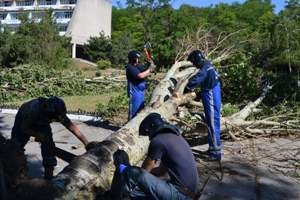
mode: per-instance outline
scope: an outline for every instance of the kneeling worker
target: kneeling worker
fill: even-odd
[[[189,145],[180,134],[179,130],[174,126],[163,120],[158,113],[151,113],[142,121],[139,130],[140,135],[149,136],[150,142],[147,157],[142,164],[142,168],[131,166],[129,164],[128,158],[121,153],[114,155],[114,164],[116,165],[117,173],[115,174],[111,192],[114,197],[113,199],[120,199],[123,195],[117,194],[117,191],[121,191],[126,194],[127,194],[133,199],[169,200],[186,200],[197,199],[198,174],[195,160]],[[171,181],[166,181],[160,178],[164,173],[168,173]],[[115,157],[120,157],[123,159],[115,159]],[[159,168],[155,166],[160,162]]]
[[[18,111],[15,120],[11,135],[11,139],[16,141],[23,149],[29,140],[30,136],[35,137],[35,140],[41,143],[41,153],[43,158],[44,174],[44,179],[51,179],[53,176],[53,172],[54,168],[57,164],[56,156],[55,144],[52,137],[52,132],[50,124],[52,122],[60,122],[70,131],[86,146],[88,142],[85,136],[81,133],[79,129],[66,115],[67,111],[64,101],[60,98],[53,96],[55,97],[45,98],[41,97],[32,100],[23,104]]]

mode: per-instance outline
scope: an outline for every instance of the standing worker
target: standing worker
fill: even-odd
[[[209,145],[208,154],[210,160],[221,160],[221,152],[220,129],[220,122],[221,100],[221,90],[219,77],[216,71],[211,63],[206,59],[201,51],[195,50],[189,54],[187,60],[191,62],[195,67],[199,69],[196,75],[190,78],[184,92],[188,92],[198,86],[201,86],[201,96],[205,114],[205,118],[208,128],[208,141]]]
[[[151,60],[144,65],[139,63],[139,59],[141,55],[139,51],[133,50],[135,51],[130,51],[128,54],[128,63],[126,66],[127,88],[127,92],[129,99],[129,105],[128,120],[131,120],[140,110],[144,108],[144,97],[146,88],[146,84],[145,79],[147,77],[154,71],[156,67],[153,62],[152,60]]]
[[[53,96],[55,97],[45,98],[41,97],[32,100],[23,104],[18,111],[15,120],[11,135],[11,139],[17,142],[23,149],[29,140],[30,136],[35,137],[35,140],[41,143],[41,153],[43,158],[44,174],[44,179],[51,179],[53,176],[53,172],[54,168],[57,164],[56,155],[55,144],[53,140],[51,127],[50,124],[52,122],[60,122],[70,131],[86,146],[88,142],[85,136],[81,133],[79,129],[66,115],[67,111],[64,101],[60,98]]]

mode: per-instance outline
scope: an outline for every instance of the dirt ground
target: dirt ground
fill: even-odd
[[[203,160],[201,154],[208,149],[206,144],[192,146],[193,151],[198,164],[201,193],[200,200],[296,200],[300,200],[300,135],[295,136],[247,139],[248,140],[230,142],[228,141],[223,141],[223,155],[221,169],[217,162],[210,162]],[[54,138],[60,148],[79,155],[85,151],[78,141],[69,134],[61,125],[53,124]],[[28,143],[26,147],[27,160],[30,174],[34,177],[42,177],[43,171],[41,160],[39,145],[34,141]],[[87,136],[91,140],[103,140],[115,131],[110,126],[99,126],[95,124],[80,122],[76,122],[79,127]],[[2,115],[0,117],[0,131],[4,136],[8,137],[13,123],[14,115]],[[68,164],[59,160],[59,165],[55,171],[57,173]],[[77,147],[75,150],[73,146]]]
[[[222,171],[217,163],[203,161],[199,152],[203,152],[207,149],[207,145],[198,146],[194,147],[194,152],[197,158],[201,184],[200,187],[202,191],[201,200],[226,199],[230,200],[234,199],[273,200],[293,199],[300,200],[300,137],[292,136],[285,138],[264,138],[250,139],[242,141],[228,142],[223,142],[223,148]],[[223,170],[223,180],[220,182],[221,176]]]

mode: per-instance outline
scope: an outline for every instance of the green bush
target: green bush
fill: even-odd
[[[41,65],[24,65],[9,69],[4,69],[0,71],[0,85],[6,85],[8,89],[0,88],[0,102],[5,102],[26,99],[41,96],[48,96],[55,95],[60,96],[83,95],[92,95],[101,94],[107,92],[104,86],[98,84],[90,83],[89,84],[85,83],[83,74],[79,71],[66,71],[54,69],[47,66]]]
[[[108,60],[100,60],[98,61],[97,62],[97,67],[99,70],[103,70],[108,68],[112,68],[110,67],[112,66],[110,61]]]
[[[229,103],[225,104],[223,104],[222,107],[222,116],[224,117],[229,116],[239,111],[239,108],[235,105],[233,105]]]
[[[101,72],[100,71],[96,71],[95,74],[96,77],[100,77],[101,76]]]
[[[88,43],[83,46],[83,51],[84,57],[87,57],[87,59],[93,62],[96,62],[100,60],[107,60],[111,58],[111,54],[112,48],[111,39],[108,37],[107,37],[102,31],[98,37],[91,37],[88,41]]]
[[[53,23],[52,17],[52,12],[48,11],[39,23],[29,19],[25,15],[20,18],[22,22],[13,35],[9,29],[9,28],[4,27],[4,31],[0,31],[0,66],[9,67],[13,67],[17,66],[21,64],[25,64],[32,63],[46,65],[52,68],[64,68],[68,66],[70,62],[69,59],[70,55],[69,53],[70,39],[63,37],[59,36],[58,28],[56,24]]]
[[[105,105],[101,103],[97,104],[96,112],[100,114],[102,117],[106,118],[110,118],[114,116],[118,115],[121,113],[125,113],[128,111],[129,99],[128,99],[126,90],[124,89],[122,93],[121,93],[117,96],[110,99],[109,103],[106,105]]]
[[[261,92],[261,81],[263,74],[261,69],[252,66],[246,63],[242,62],[240,64],[231,66],[222,70],[221,71],[222,90],[223,96],[223,101],[227,102],[236,103],[241,104],[239,103],[244,103],[243,100],[254,100]]]
[[[298,75],[290,73],[278,73],[268,77],[267,78],[273,86],[271,90],[267,95],[264,101],[265,104],[272,107],[283,103],[287,101],[290,103],[299,102],[300,100],[300,88],[298,85],[299,78]]]

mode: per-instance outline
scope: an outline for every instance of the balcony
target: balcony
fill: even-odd
[[[13,1],[11,0],[7,1],[0,1],[0,7],[8,7],[12,6]]]
[[[38,5],[44,6],[48,6],[55,5],[57,4],[57,0],[40,0],[39,2],[38,0]]]
[[[12,25],[17,25],[21,23],[22,22],[18,19],[8,19],[4,20],[1,20],[1,24]]]
[[[69,19],[57,19],[54,21],[58,24],[66,24],[71,20]]]
[[[34,0],[20,0],[16,1],[16,6],[22,7],[23,6],[33,6],[34,4]]]
[[[76,4],[77,2],[77,0],[60,0],[60,4],[66,4],[67,5],[72,4]]]

